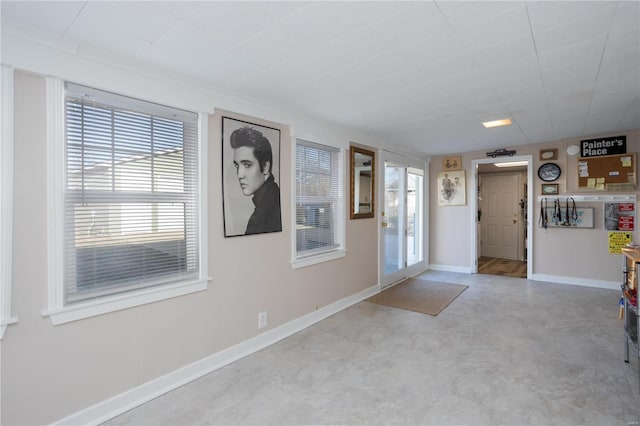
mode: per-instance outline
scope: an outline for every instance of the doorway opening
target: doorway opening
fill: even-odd
[[[529,278],[532,273],[531,244],[532,188],[531,156],[510,157],[472,160],[472,180],[473,184],[472,209],[472,273],[499,275],[522,278]],[[521,162],[520,166],[506,167],[497,167],[496,164],[512,163]]]

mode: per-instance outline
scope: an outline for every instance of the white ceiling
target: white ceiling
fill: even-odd
[[[640,3],[636,1],[575,1],[529,2],[487,1],[459,2],[451,1],[237,2],[139,1],[13,2],[1,1],[2,24],[48,32],[78,44],[83,49],[100,48],[119,57],[223,89],[363,131],[396,146],[433,155],[505,147],[598,135],[615,135],[640,128]],[[515,125],[488,130],[480,122],[510,117]]]

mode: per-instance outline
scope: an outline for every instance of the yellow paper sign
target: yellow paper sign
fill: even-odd
[[[629,232],[618,232],[612,231],[614,232],[609,232],[609,253],[614,254],[620,254],[623,247],[624,247],[632,241],[632,234]]]

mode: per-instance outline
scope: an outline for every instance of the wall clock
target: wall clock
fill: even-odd
[[[553,163],[545,163],[539,167],[538,171],[538,175],[541,180],[547,182],[552,182],[558,179],[561,173],[561,169],[557,164]]]

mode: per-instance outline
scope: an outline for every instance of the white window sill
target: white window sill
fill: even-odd
[[[293,269],[297,269],[321,263],[345,257],[347,251],[343,249],[339,249],[327,253],[323,253],[303,258],[296,259],[291,262]]]
[[[43,316],[50,317],[51,321],[54,326],[133,307],[168,299],[193,293],[207,290],[209,280],[199,280],[165,286],[151,288],[129,293],[112,296],[90,301],[62,307],[49,309],[42,312]]]

